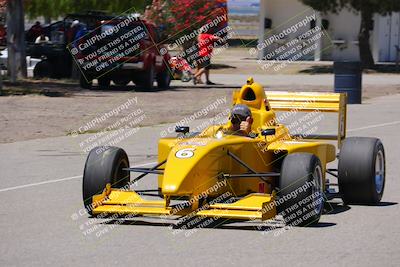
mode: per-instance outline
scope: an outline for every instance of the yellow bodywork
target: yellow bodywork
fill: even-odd
[[[166,207],[166,201],[164,200],[159,201],[149,200],[145,200],[139,196],[136,192],[132,191],[121,191],[113,188],[107,197],[103,194],[100,196],[103,198],[102,204],[97,207],[93,209],[93,214],[109,213],[128,214],[134,214],[138,215],[143,214],[154,214],[158,215],[162,214],[169,215],[172,208]],[[95,200],[99,201],[99,198],[95,199]]]
[[[274,217],[276,213],[273,203],[275,198],[274,183],[272,178],[268,184],[259,177],[228,179],[222,174],[243,174],[249,171],[239,164],[228,155],[228,151],[238,157],[252,169],[260,173],[273,172],[280,172],[280,163],[287,154],[298,152],[306,152],[314,154],[320,159],[324,174],[327,163],[335,160],[336,152],[335,146],[323,141],[297,139],[292,137],[286,127],[275,120],[275,112],[289,110],[293,108],[298,111],[309,111],[318,110],[322,112],[338,112],[338,144],[345,136],[346,112],[346,98],[345,94],[319,93],[305,93],[267,92],[268,98],[262,86],[251,79],[239,90],[234,92],[232,104],[246,104],[251,110],[253,118],[252,130],[257,136],[253,138],[229,134],[230,122],[223,125],[210,126],[197,136],[193,137],[161,138],[158,144],[158,159],[160,163],[167,160],[163,166],[164,174],[158,176],[158,187],[164,199],[160,201],[145,200],[134,191],[124,191],[113,189],[104,190],[103,194],[92,197],[94,202],[101,203],[92,210],[94,214],[102,213],[166,215],[182,215],[191,213],[200,216],[250,220],[255,219],[267,220]],[[213,203],[203,208],[197,196],[207,196],[207,199],[215,199],[224,194],[228,194],[233,197],[233,201],[226,203]],[[193,200],[190,207],[182,210],[174,210],[170,200]],[[275,134],[267,137],[261,136],[261,131],[269,128],[275,128]],[[249,92],[252,97],[248,98]]]

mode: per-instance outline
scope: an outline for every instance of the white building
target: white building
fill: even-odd
[[[262,48],[259,54],[260,58],[265,57],[272,46],[276,47],[280,46],[279,42],[284,43],[296,38],[313,27],[318,26],[325,26],[324,36],[317,43],[317,48],[309,57],[300,59],[307,60],[346,60],[355,61],[359,60],[358,41],[358,34],[360,27],[360,15],[352,11],[345,9],[341,10],[339,14],[323,14],[315,11],[298,0],[260,0],[260,25],[259,44],[263,43],[267,39],[272,35],[276,34],[286,28],[286,29],[309,16],[316,14],[316,20],[308,23],[308,27],[303,27],[294,33],[290,33],[281,40],[277,40],[271,47],[266,48]],[[370,40],[371,48],[375,61],[384,62],[391,62],[396,61],[398,51],[397,46],[400,46],[400,13],[392,13],[392,15],[385,16],[377,15],[374,16],[374,23]]]

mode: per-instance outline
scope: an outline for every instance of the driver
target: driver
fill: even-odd
[[[231,111],[230,120],[232,125],[229,130],[232,131],[232,134],[245,136],[249,136],[251,132],[251,128],[253,121],[252,114],[250,110],[247,105],[239,104],[238,104],[233,107]]]

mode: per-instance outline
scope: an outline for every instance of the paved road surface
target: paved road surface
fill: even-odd
[[[386,148],[387,164],[387,181],[382,204],[378,206],[354,206],[344,207],[339,204],[332,214],[323,215],[318,226],[286,230],[280,229],[265,233],[256,230],[252,225],[244,224],[225,225],[217,229],[199,229],[196,233],[182,232],[174,235],[168,224],[159,220],[138,218],[132,225],[102,224],[108,220],[88,220],[86,216],[79,216],[79,211],[82,207],[81,192],[81,176],[86,156],[78,144],[90,136],[49,138],[0,145],[0,266],[41,266],[46,265],[77,266],[94,264],[98,265],[167,266],[185,265],[190,266],[223,266],[227,265],[252,266],[278,265],[285,266],[397,266],[400,262],[400,228],[399,195],[400,186],[398,166],[400,159],[400,145],[398,139],[400,128],[400,95],[371,99],[363,105],[354,105],[349,107],[349,135],[374,136],[381,138]],[[146,164],[156,161],[156,145],[160,130],[165,129],[166,125],[155,127],[143,128],[131,138],[119,144],[127,150],[132,165]],[[155,177],[151,177],[139,187],[155,187]],[[327,131],[332,130],[327,116],[322,122]],[[91,234],[88,229],[96,229]]]

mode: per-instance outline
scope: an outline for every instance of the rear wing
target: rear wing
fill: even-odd
[[[273,91],[266,91],[265,93],[272,110],[277,111],[288,111],[311,112],[316,111],[334,113],[338,113],[338,126],[337,135],[307,135],[307,139],[337,140],[339,148],[342,141],[346,136],[347,96],[345,93],[328,93],[306,92],[295,92]]]

